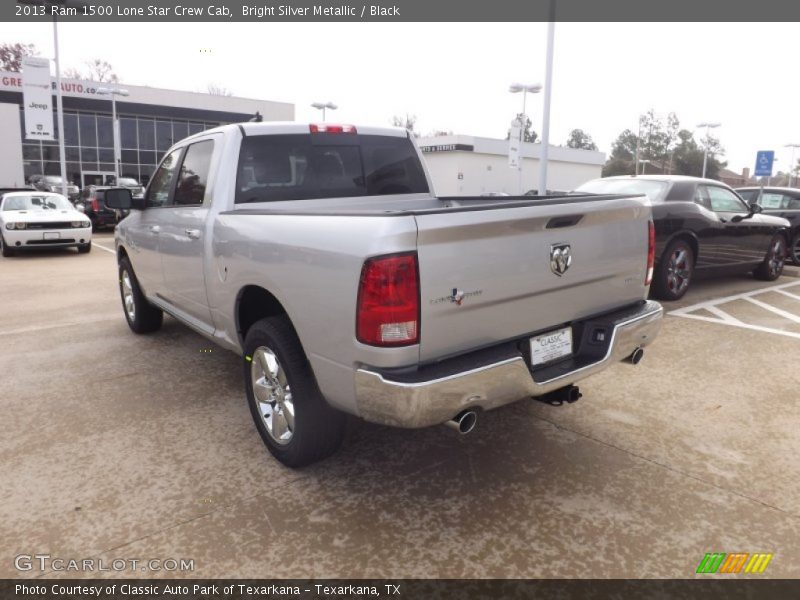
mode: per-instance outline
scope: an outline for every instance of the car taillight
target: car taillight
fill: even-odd
[[[99,212],[100,210],[99,203],[98,199],[94,198],[91,201],[92,210],[95,212]]]
[[[357,134],[356,127],[352,125],[339,125],[323,123],[324,124],[309,124],[310,133],[327,133],[350,134]]]
[[[358,294],[356,321],[357,325],[356,338],[362,343],[377,346],[400,346],[416,344],[419,340],[419,293],[417,259],[416,253],[371,258],[365,261],[361,275]]]
[[[655,251],[655,230],[653,221],[648,221],[648,245],[647,268],[646,272],[645,285],[650,285],[653,279]]]

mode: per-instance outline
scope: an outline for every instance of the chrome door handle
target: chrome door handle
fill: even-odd
[[[199,239],[201,234],[200,230],[194,229],[187,229],[186,228],[185,233],[190,239]]]
[[[160,233],[160,226],[156,225],[151,225],[149,228],[150,232],[156,234]]]

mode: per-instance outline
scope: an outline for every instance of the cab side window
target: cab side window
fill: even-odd
[[[705,188],[709,201],[711,210],[715,212],[747,212],[748,210],[744,203],[735,193],[723,188],[715,186],[698,186]]]
[[[711,206],[704,186],[697,186],[693,200],[696,203],[702,206],[707,209],[711,210]]]
[[[180,170],[172,204],[187,206],[198,206],[203,204],[214,145],[213,140],[208,140],[189,145],[186,151]]]
[[[159,207],[164,206],[168,203],[170,193],[176,172],[179,158],[182,150],[178,149],[167,155],[153,176],[147,191],[146,202],[146,207]]]

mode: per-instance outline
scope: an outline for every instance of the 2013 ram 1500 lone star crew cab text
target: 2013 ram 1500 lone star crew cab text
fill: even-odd
[[[404,129],[342,125],[254,122],[222,126],[184,139],[167,152],[140,200],[124,189],[106,190],[106,205],[133,211],[117,226],[116,241],[123,311],[132,331],[143,334],[160,328],[163,310],[221,346],[241,354],[247,399],[259,433],[274,456],[289,466],[305,465],[332,453],[342,441],[346,412],[377,423],[414,428],[454,421],[464,431],[471,429],[478,413],[522,398],[553,393],[575,394],[573,383],[621,359],[637,362],[660,328],[662,307],[646,299],[652,270],[654,240],[649,204],[643,196],[598,196],[478,198],[436,197],[414,141]]]

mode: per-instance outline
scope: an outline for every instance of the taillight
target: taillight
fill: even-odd
[[[356,127],[352,125],[339,125],[322,123],[324,124],[309,124],[310,133],[322,133],[345,134],[357,134]]]
[[[92,210],[95,212],[99,212],[100,211],[98,199],[94,198],[91,201]]]
[[[358,294],[356,319],[357,323],[356,338],[362,343],[377,346],[399,346],[416,344],[419,340],[419,294],[417,257],[415,253],[372,258],[365,261],[361,275]]]
[[[653,280],[655,252],[655,230],[653,221],[648,221],[648,244],[647,267],[645,282],[645,285],[650,285]]]

